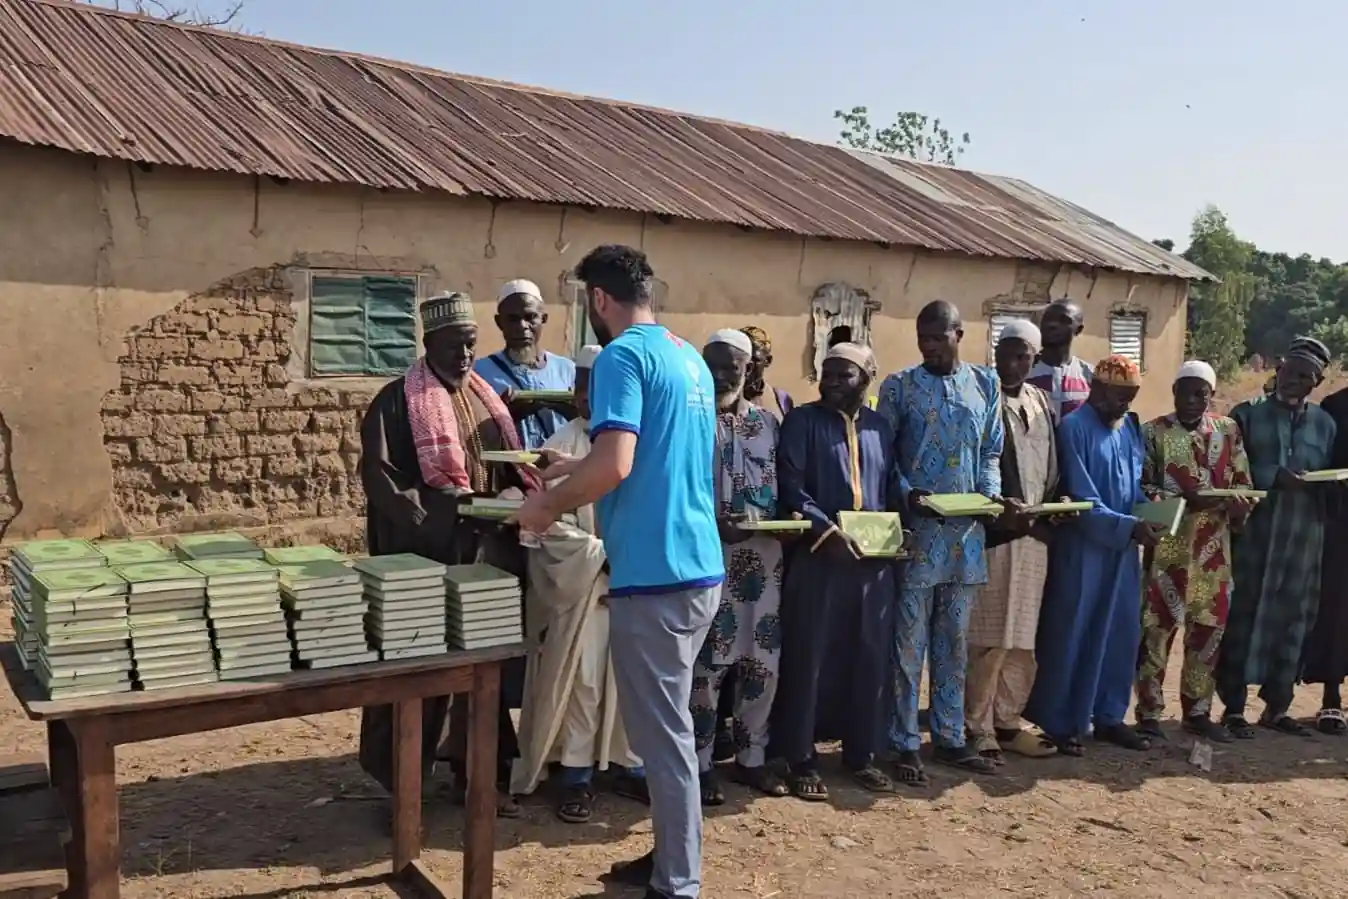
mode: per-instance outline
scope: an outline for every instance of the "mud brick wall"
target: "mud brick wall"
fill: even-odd
[[[363,499],[357,471],[359,422],[373,391],[340,389],[313,383],[291,384],[286,369],[295,322],[289,287],[283,268],[246,271],[182,303],[128,335],[121,359],[121,384],[103,398],[102,413],[106,449],[112,461],[116,507],[125,533],[263,525],[305,519],[362,515]]]

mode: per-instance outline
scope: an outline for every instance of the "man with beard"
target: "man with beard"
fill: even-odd
[[[518,573],[522,568],[518,545],[495,528],[459,518],[458,502],[467,495],[493,496],[509,485],[532,492],[541,486],[534,474],[519,467],[487,464],[481,457],[485,450],[518,450],[520,446],[511,417],[492,387],[472,371],[478,331],[470,298],[460,292],[429,298],[421,307],[425,355],[377,394],[364,416],[361,429],[361,475],[367,502],[367,542],[370,555],[414,553],[448,565],[482,561]],[[433,764],[448,715],[450,734],[446,749],[457,778],[456,790],[460,800],[466,787],[467,700],[461,696],[450,710],[448,696],[425,700],[423,712],[423,766]],[[364,770],[388,790],[392,783],[392,706],[378,706],[363,710],[359,759]],[[517,753],[516,734],[509,715],[509,694],[519,692],[520,671],[507,670],[499,715],[498,776],[502,787],[508,782],[510,762]],[[503,791],[497,812],[508,817],[519,816],[519,806]]]
[[[900,783],[918,785],[928,781],[918,754],[922,742],[917,713],[923,667],[930,662],[932,756],[939,762],[976,773],[990,773],[994,764],[967,745],[964,712],[970,607],[978,585],[987,582],[984,523],[976,518],[941,518],[921,501],[932,494],[980,494],[1000,502],[1001,484],[1000,459],[1004,442],[1000,388],[994,371],[962,362],[958,354],[963,331],[960,313],[951,303],[938,300],[926,305],[916,317],[917,340],[923,363],[888,377],[881,386],[879,411],[896,434],[896,458],[906,505],[913,517],[913,557],[906,565],[901,582],[894,637],[894,706],[889,736]]]
[[[505,349],[476,361],[475,371],[498,392],[514,418],[524,449],[534,450],[542,445],[569,420],[576,416],[573,402],[541,401],[522,399],[517,395],[523,391],[548,390],[575,390],[576,368],[572,360],[542,350],[539,345],[548,318],[540,289],[533,281],[518,279],[505,283],[500,292],[495,321],[505,341]]]
[[[643,252],[614,244],[592,250],[575,270],[586,289],[590,321],[604,348],[594,366],[590,387],[592,452],[583,459],[549,461],[549,479],[566,476],[565,481],[528,497],[516,517],[524,531],[544,534],[562,513],[596,502],[599,529],[611,568],[609,598],[612,654],[620,708],[633,749],[644,762],[651,796],[655,851],[613,873],[622,879],[648,883],[647,899],[700,895],[702,822],[697,760],[689,702],[695,661],[719,604],[724,571],[711,466],[715,448],[716,418],[713,380],[698,351],[655,321],[651,303],[653,272]]]
[[[1025,380],[1041,347],[1039,329],[1029,320],[1014,320],[1001,331],[994,353],[1003,399],[1004,444],[1001,459],[1002,494],[1009,506],[1005,514],[987,528],[987,582],[973,601],[968,630],[969,658],[965,701],[967,721],[974,751],[996,763],[1002,762],[1004,750],[1035,759],[1056,754],[1056,747],[1042,736],[1022,727],[1021,717],[1036,676],[1035,643],[1048,567],[1048,545],[1055,520],[1025,516],[1020,508],[1050,501],[1057,495],[1058,469],[1054,424],[1046,395]]]
[[[778,479],[782,511],[799,514],[812,525],[809,533],[791,548],[782,600],[782,656],[780,682],[773,723],[773,746],[790,764],[788,785],[793,795],[808,801],[824,801],[829,796],[820,775],[815,740],[842,738],[843,764],[862,787],[873,792],[892,792],[892,780],[874,764],[883,736],[898,562],[864,557],[855,539],[838,529],[839,511],[899,511],[902,501],[894,455],[894,432],[884,417],[864,405],[865,392],[875,375],[875,360],[869,348],[842,342],[827,351],[820,380],[820,400],[795,407],[784,419],[778,448]]]
[[[1343,735],[1348,729],[1341,698],[1341,685],[1348,676],[1348,549],[1348,485],[1340,484],[1328,489],[1320,600],[1315,626],[1305,651],[1303,682],[1324,684],[1321,708],[1317,715],[1317,729],[1328,735]],[[1335,422],[1335,442],[1329,468],[1348,468],[1348,387],[1325,398],[1320,406]]]
[[[1179,368],[1173,388],[1174,412],[1144,425],[1145,455],[1142,489],[1153,499],[1184,497],[1185,513],[1178,534],[1161,538],[1147,567],[1143,609],[1143,627],[1136,686],[1138,731],[1155,740],[1165,739],[1160,723],[1164,707],[1164,677],[1172,645],[1180,626],[1184,626],[1184,654],[1180,680],[1181,710],[1184,730],[1216,742],[1231,742],[1230,732],[1210,717],[1215,687],[1214,672],[1232,594],[1231,531],[1243,522],[1250,509],[1248,499],[1203,496],[1205,490],[1251,488],[1249,466],[1240,432],[1233,419],[1207,413],[1218,381],[1214,368],[1202,361],[1188,361]]]
[[[1312,732],[1288,714],[1300,672],[1303,647],[1313,625],[1319,601],[1326,500],[1338,486],[1306,483],[1299,474],[1330,467],[1336,436],[1335,420],[1308,397],[1321,382],[1332,355],[1320,341],[1307,337],[1296,337],[1278,368],[1276,394],[1241,403],[1231,411],[1244,439],[1255,489],[1270,491],[1253,509],[1244,532],[1238,535],[1233,548],[1236,584],[1217,670],[1217,690],[1225,708],[1223,722],[1235,737],[1249,740],[1255,734],[1244,714],[1248,685],[1258,683],[1265,707],[1258,723],[1281,733],[1308,737]]]
[[[1083,737],[1093,726],[1094,738],[1134,750],[1149,750],[1151,742],[1124,723],[1131,697],[1140,637],[1141,564],[1138,546],[1154,547],[1162,529],[1133,515],[1134,507],[1147,499],[1140,488],[1145,449],[1141,425],[1129,408],[1142,386],[1138,364],[1119,354],[1103,359],[1095,369],[1087,403],[1065,417],[1058,431],[1061,489],[1075,501],[1093,503],[1093,508],[1054,534],[1053,556],[1036,642],[1037,676],[1025,713],[1065,755],[1080,756],[1085,752]]]
[[[534,650],[529,657],[520,722],[521,754],[512,771],[511,793],[532,794],[546,772],[548,761],[557,760],[561,792],[556,815],[567,823],[588,823],[592,816],[594,799],[592,784],[595,769],[617,768],[618,792],[649,802],[638,760],[632,758],[617,706],[617,690],[611,664],[609,611],[606,598],[609,582],[607,559],[596,527],[593,505],[587,505],[556,522],[528,552],[527,626]],[[582,458],[590,452],[588,391],[590,370],[601,349],[597,346],[585,346],[577,358],[575,402],[580,416],[567,423],[543,446],[572,458]]]
[[[1089,364],[1072,354],[1073,341],[1082,331],[1084,326],[1082,311],[1074,302],[1062,299],[1048,305],[1042,315],[1040,324],[1043,347],[1039,358],[1027,382],[1045,392],[1049,399],[1055,422],[1060,422],[1087,400],[1092,380],[1092,370]]]
[[[723,805],[725,797],[713,766],[713,749],[722,692],[729,673],[734,672],[731,714],[736,753],[735,779],[771,796],[786,796],[785,784],[765,765],[770,713],[776,692],[781,648],[780,608],[784,551],[775,536],[744,531],[740,524],[775,519],[778,513],[777,452],[779,425],[767,412],[744,399],[743,390],[753,348],[749,337],[738,330],[722,330],[712,335],[702,352],[716,388],[717,430],[714,467],[718,520],[727,574],[718,611],[697,660],[691,701],[703,806]]]

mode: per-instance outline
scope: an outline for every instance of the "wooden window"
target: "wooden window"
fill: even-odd
[[[1134,361],[1141,367],[1145,367],[1145,343],[1146,321],[1145,313],[1137,312],[1112,312],[1109,317],[1109,337],[1110,353],[1124,356]]]
[[[312,272],[310,279],[309,377],[394,376],[402,373],[418,357],[418,278],[413,275],[345,274]]]

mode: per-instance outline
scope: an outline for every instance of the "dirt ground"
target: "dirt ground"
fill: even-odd
[[[1341,898],[1348,875],[1348,738],[1299,739],[1262,731],[1254,743],[1217,748],[1210,774],[1187,763],[1191,741],[1172,727],[1170,744],[1144,755],[1092,746],[1086,760],[1011,761],[998,776],[977,779],[935,768],[931,787],[876,800],[832,777],[833,801],[825,805],[761,798],[731,786],[729,803],[706,818],[704,895],[718,899],[842,899],[846,897],[1070,897],[1098,894],[1122,897],[1285,897],[1295,899]],[[208,897],[393,897],[404,895],[381,881],[390,850],[380,789],[364,777],[355,760],[358,712],[346,712],[121,747],[118,757],[125,899],[204,899]],[[525,819],[501,822],[497,840],[497,896],[506,899],[640,896],[640,891],[603,890],[595,876],[614,862],[648,850],[651,829],[643,808],[617,797],[602,796],[592,825],[560,824],[542,796],[527,803]],[[460,811],[434,800],[427,807],[427,860],[447,882],[458,882],[462,836]],[[25,719],[7,689],[0,698],[0,753],[45,750],[43,728]],[[1294,711],[1313,715],[1316,696],[1306,687]]]
[[[1332,899],[1348,893],[1348,738],[1299,739],[1262,731],[1255,742],[1216,748],[1210,774],[1187,763],[1191,742],[1171,724],[1170,743],[1143,755],[1092,745],[1087,759],[1013,760],[996,776],[976,779],[935,767],[931,787],[877,800],[846,785],[831,754],[833,800],[821,805],[761,798],[731,786],[729,804],[707,814],[704,894],[711,899],[835,899],[868,897],[1144,897]],[[390,850],[380,789],[363,776],[355,760],[359,713],[353,711],[122,747],[118,754],[125,899],[204,899],[208,897],[393,897],[403,895],[382,881]],[[595,877],[612,863],[638,855],[651,847],[646,809],[613,796],[601,797],[594,824],[573,827],[556,821],[545,796],[528,801],[524,819],[501,822],[497,840],[497,896],[507,899],[640,896],[640,891],[603,890]],[[427,803],[427,861],[446,882],[458,882],[462,836],[460,812],[439,800]],[[43,728],[25,719],[10,692],[0,689],[0,753],[45,750]],[[1257,390],[1264,377],[1251,373],[1244,383],[1222,392],[1228,404]],[[1294,712],[1309,717],[1317,707],[1315,690],[1302,688]],[[0,615],[0,640],[10,639],[7,612]],[[1345,385],[1340,375],[1320,393]]]

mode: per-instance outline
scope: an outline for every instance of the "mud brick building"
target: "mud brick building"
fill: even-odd
[[[1087,309],[1082,355],[1132,352],[1150,373],[1141,411],[1162,409],[1183,349],[1187,284],[1208,274],[1098,217],[1020,181],[846,150],[755,128],[661,110],[436,72],[415,66],[158,21],[62,0],[0,0],[0,533],[7,542],[44,534],[135,534],[218,527],[356,526],[363,502],[357,476],[359,419],[371,394],[417,354],[416,301],[442,288],[477,296],[483,322],[500,283],[522,276],[541,284],[549,302],[548,348],[568,353],[587,339],[579,291],[569,272],[585,250],[604,241],[644,246],[658,272],[660,316],[694,341],[721,327],[760,323],[775,339],[774,383],[809,398],[828,336],[840,330],[873,346],[886,372],[916,361],[912,316],[932,298],[956,301],[967,318],[966,356],[984,359],[1008,318],[1035,315],[1052,299],[1072,297]]]

